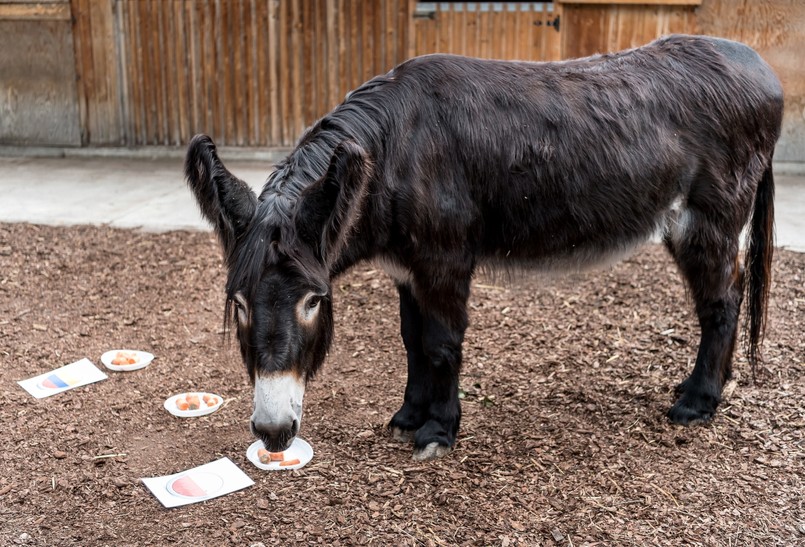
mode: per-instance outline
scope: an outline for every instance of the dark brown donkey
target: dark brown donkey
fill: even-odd
[[[549,270],[574,270],[622,255],[656,235],[662,238],[689,286],[702,332],[694,370],[677,388],[678,399],[667,414],[674,423],[687,424],[712,419],[730,373],[741,303],[746,286],[748,305],[748,357],[754,365],[764,329],[773,247],[773,151],[781,129],[783,90],[771,69],[752,49],[739,43],[710,37],[671,36],[629,51],[555,63],[504,62],[443,55],[416,57],[365,83],[304,133],[294,151],[271,173],[259,197],[223,166],[209,137],[197,135],[189,145],[185,173],[205,217],[213,224],[223,246],[228,272],[226,318],[236,320],[241,352],[255,389],[251,430],[272,450],[285,449],[299,430],[305,386],[324,360],[333,336],[332,279],[361,261],[373,260],[388,272],[399,290],[402,339],[407,353],[408,378],[403,404],[388,424],[395,438],[413,440],[416,459],[440,457],[454,446],[461,416],[458,385],[471,279],[478,265]],[[748,243],[743,265],[739,252],[740,233],[749,224]]]

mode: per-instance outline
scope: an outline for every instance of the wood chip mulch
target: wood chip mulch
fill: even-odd
[[[392,441],[384,427],[401,401],[406,376],[395,291],[391,282],[371,265],[362,265],[335,282],[336,340],[322,374],[308,387],[301,435],[314,447],[314,459],[299,472],[261,472],[246,459],[252,393],[234,340],[222,335],[224,277],[216,241],[211,233],[178,232],[153,234],[100,227],[54,227],[0,223],[0,544],[37,546],[288,545],[804,545],[805,534],[805,255],[777,250],[764,364],[755,382],[741,351],[736,352],[735,377],[713,422],[688,429],[669,424],[664,415],[673,400],[673,387],[690,372],[698,343],[698,327],[679,275],[661,247],[647,246],[622,263],[596,271],[548,278],[531,274],[478,276],[474,283],[461,384],[464,417],[456,449],[441,461],[413,462],[410,446]],[[256,481],[249,489],[198,504],[167,511],[138,479],[178,472],[227,456]],[[98,365],[103,351],[124,347],[146,350],[157,355],[150,367],[130,373],[109,372],[108,380],[37,401],[15,383],[87,356]],[[175,419],[161,405],[173,393],[200,389],[219,393],[228,400],[220,411],[200,419]]]

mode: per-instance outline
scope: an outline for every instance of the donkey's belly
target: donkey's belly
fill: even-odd
[[[580,224],[566,219],[542,230],[522,231],[515,235],[516,227],[512,227],[513,234],[510,238],[488,241],[480,258],[483,264],[496,268],[525,268],[548,272],[579,271],[612,264],[624,259],[642,245],[649,242],[660,243],[665,237],[673,242],[681,240],[690,221],[690,212],[684,205],[683,196],[676,196],[670,204],[652,213],[646,212],[637,218],[620,218],[620,222]]]

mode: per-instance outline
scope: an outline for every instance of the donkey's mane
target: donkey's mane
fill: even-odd
[[[299,199],[307,187],[325,175],[336,146],[347,140],[355,141],[371,154],[375,153],[381,144],[384,128],[389,122],[388,110],[379,104],[372,92],[393,79],[387,75],[374,78],[348,95],[343,103],[306,130],[291,153],[275,165],[275,169],[269,176],[260,194],[256,210],[249,226],[238,241],[228,259],[228,271],[226,318],[230,317],[235,292],[244,291],[248,302],[252,300],[266,265],[282,263],[298,271],[311,282],[315,281],[319,269],[314,257],[298,245],[294,217]]]

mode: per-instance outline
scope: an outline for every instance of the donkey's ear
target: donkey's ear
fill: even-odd
[[[232,251],[236,240],[245,229],[253,215],[256,207],[257,197],[247,184],[230,173],[219,159],[215,145],[207,135],[196,135],[190,143],[185,162],[185,173],[188,183],[194,194],[204,217],[212,224],[228,256]]]
[[[370,165],[363,148],[353,141],[344,141],[335,148],[325,175],[306,189],[301,195],[295,218],[297,234],[305,241],[313,246],[322,262],[329,266],[337,259],[359,217],[367,190],[370,169]]]

